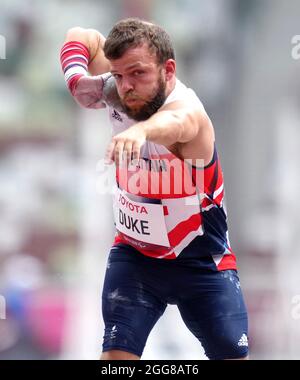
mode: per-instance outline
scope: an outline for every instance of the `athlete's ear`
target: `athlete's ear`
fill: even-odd
[[[164,66],[166,75],[166,80],[169,81],[175,76],[176,72],[176,64],[175,60],[171,59],[169,59],[165,62]]]

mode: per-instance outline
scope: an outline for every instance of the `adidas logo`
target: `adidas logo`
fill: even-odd
[[[112,114],[112,118],[113,118],[121,122],[123,122],[123,120],[120,114],[119,114],[115,109]]]
[[[239,347],[246,346],[248,347],[248,339],[246,335],[247,334],[243,334],[238,343],[238,345]]]
[[[114,325],[111,330],[110,335],[110,339],[116,339],[116,334],[118,330],[117,329],[116,325]]]

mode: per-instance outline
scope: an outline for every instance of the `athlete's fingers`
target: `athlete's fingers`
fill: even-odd
[[[134,142],[132,148],[132,152],[133,160],[134,162],[138,162],[140,158],[140,150],[141,148],[139,143],[138,142]]]
[[[114,151],[114,157],[116,165],[116,166],[120,166],[123,162],[124,143],[123,141],[118,141],[115,146]]]
[[[107,148],[105,155],[105,164],[111,165],[114,161],[115,159],[114,152],[116,143],[113,139]]]
[[[126,162],[127,168],[131,162],[132,158],[132,152],[133,146],[132,141],[127,141],[124,146],[124,158],[126,161]]]

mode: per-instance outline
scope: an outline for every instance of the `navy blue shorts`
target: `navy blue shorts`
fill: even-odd
[[[121,244],[112,248],[108,260],[102,295],[102,308],[105,330],[103,345],[103,352],[111,350],[120,350],[132,353],[140,357],[144,349],[148,337],[155,324],[164,312],[168,304],[176,304],[187,327],[200,341],[208,358],[217,360],[242,358],[248,356],[248,324],[247,313],[238,276],[236,270],[216,271],[179,265],[176,260],[164,260],[154,259],[143,255],[130,246]]]

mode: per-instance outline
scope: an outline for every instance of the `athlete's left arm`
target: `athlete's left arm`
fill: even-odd
[[[112,141],[108,149],[106,157],[108,161],[114,161],[118,165],[125,151],[128,163],[133,156],[134,160],[139,159],[140,155],[140,149],[146,140],[165,146],[171,149],[176,146],[176,150],[183,159],[203,159],[209,161],[212,155],[214,138],[212,125],[201,103],[188,104],[184,101],[175,101],[164,106],[147,120],[136,124],[125,131],[113,137]]]

